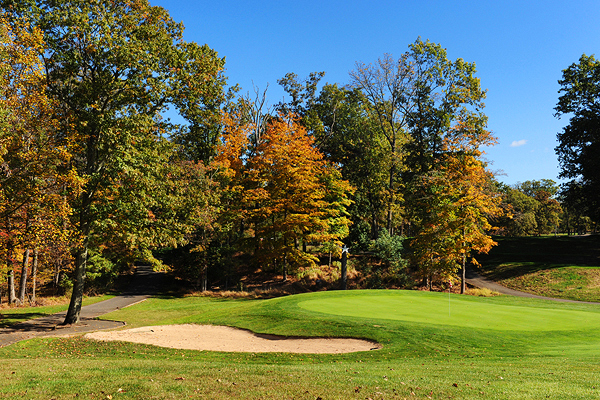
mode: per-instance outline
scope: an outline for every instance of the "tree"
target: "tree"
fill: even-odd
[[[460,121],[444,137],[440,147],[440,155],[427,174],[421,174],[416,182],[415,189],[416,208],[425,211],[420,213],[419,229],[411,242],[413,253],[413,263],[419,267],[423,276],[431,286],[432,279],[448,280],[458,269],[462,269],[461,280],[461,294],[465,289],[466,260],[471,257],[471,263],[476,263],[474,253],[487,253],[495,243],[488,233],[493,229],[489,221],[503,212],[500,206],[502,198],[495,188],[493,177],[480,159],[482,155],[480,137],[489,140],[493,139],[488,131],[479,136],[477,132],[481,129],[480,124]]]
[[[221,149],[216,159],[222,168],[230,168],[228,191],[234,198],[240,198],[241,209],[229,208],[231,215],[239,218],[251,233],[249,240],[256,259],[263,267],[270,264],[281,268],[285,280],[290,266],[294,267],[314,264],[314,257],[299,247],[299,243],[314,242],[334,242],[339,245],[341,239],[347,235],[350,222],[345,212],[350,202],[348,198],[351,188],[335,167],[324,160],[322,154],[315,148],[313,139],[297,121],[294,115],[281,115],[269,121],[257,147],[253,148],[250,136],[256,131],[252,124],[244,123],[242,115],[229,115],[225,117],[226,126]]]
[[[561,95],[555,108],[558,119],[564,115],[570,116],[569,124],[557,136],[559,143],[555,150],[558,156],[561,169],[559,177],[571,179],[581,185],[581,193],[591,205],[592,217],[598,221],[600,217],[600,159],[598,155],[600,151],[600,62],[593,56],[583,54],[580,58],[578,63],[574,63],[563,71],[562,78],[559,82]]]
[[[592,222],[589,215],[593,215],[593,210],[590,209],[590,204],[583,193],[584,189],[582,184],[576,181],[571,181],[560,186],[561,188],[558,199],[563,210],[563,215],[560,220],[565,224],[562,231],[570,234],[581,234],[587,232],[592,226]]]
[[[43,56],[49,95],[58,102],[66,117],[63,130],[79,146],[71,164],[85,183],[84,190],[77,195],[73,205],[76,209],[76,226],[83,240],[76,250],[75,285],[65,324],[78,322],[84,288],[88,251],[104,228],[99,224],[109,224],[112,216],[130,214],[116,209],[128,206],[121,199],[117,187],[130,179],[151,186],[153,182],[144,178],[159,177],[152,168],[165,163],[172,147],[164,142],[174,127],[162,121],[161,115],[171,103],[196,126],[198,114],[192,107],[213,109],[213,98],[220,95],[222,62],[211,49],[182,41],[183,26],[174,22],[163,8],[150,6],[146,0],[105,2],[100,0],[84,1],[49,0],[36,2],[37,7],[28,7],[25,1],[7,9],[18,18],[35,18],[34,23],[42,30],[47,46]],[[150,204],[141,201],[137,203],[144,207],[134,214],[151,212]],[[157,223],[149,230],[161,229]]]
[[[381,58],[373,65],[366,65],[362,63],[357,63],[356,70],[350,73],[352,86],[362,91],[369,102],[370,109],[378,123],[377,128],[385,139],[388,168],[387,179],[387,218],[386,222],[388,233],[392,233],[393,210],[398,200],[397,176],[401,167],[402,154],[401,149],[407,138],[405,131],[408,113],[414,105],[411,101],[413,97],[413,71],[409,62],[410,53],[404,53],[397,62],[388,53]]]
[[[419,194],[420,201],[430,209],[421,222],[422,227],[412,241],[413,261],[419,268],[421,273],[431,286],[433,280],[448,281],[457,270],[461,269],[461,294],[465,291],[466,260],[470,258],[472,263],[476,263],[473,253],[486,253],[496,244],[488,234],[492,227],[488,220],[501,212],[500,205],[501,197],[492,189],[490,174],[486,171],[482,162],[472,155],[462,153],[449,153],[442,158],[440,166],[421,178]]]
[[[550,193],[544,190],[541,190],[536,193],[535,199],[539,205],[536,211],[537,233],[538,235],[547,234],[558,231],[560,220],[559,216],[562,211],[562,209],[559,203],[556,199],[552,198]]]
[[[429,173],[437,158],[443,156],[445,135],[463,135],[463,140],[475,141],[480,145],[492,144],[495,140],[486,129],[487,117],[482,113],[485,91],[481,89],[479,79],[475,77],[475,65],[459,58],[453,62],[447,59],[447,52],[441,46],[418,38],[397,61],[387,54],[372,65],[358,63],[355,71],[351,72],[352,86],[361,90],[369,102],[371,110],[379,123],[378,127],[387,144],[388,166],[388,204],[387,229],[392,232],[393,210],[399,199],[399,185],[410,185],[413,178]],[[467,130],[452,129],[463,122],[471,127]]]
[[[357,244],[367,251],[368,239],[376,239],[381,227],[386,227],[386,219],[387,167],[384,138],[379,133],[376,122],[368,110],[367,101],[362,92],[356,89],[341,88],[336,85],[325,85],[310,110],[311,132],[319,149],[328,160],[340,166],[343,178],[349,182],[355,189],[349,210],[353,223],[351,227],[351,238],[355,241],[354,248]],[[360,231],[364,229],[365,223],[368,227],[368,238],[359,241]]]
[[[275,261],[282,263],[284,279],[287,277],[288,265],[299,266],[315,264],[312,256],[297,248],[298,242],[325,242],[340,239],[347,235],[348,220],[345,215],[345,207],[350,204],[346,197],[350,188],[323,159],[322,154],[315,149],[312,138],[308,136],[305,129],[296,123],[293,116],[281,116],[270,123],[263,137],[264,141],[258,148],[256,153],[248,162],[247,168],[249,185],[244,194],[244,202],[249,205],[246,211],[255,228],[255,236],[259,250],[258,255],[264,262]]]
[[[504,201],[509,207],[509,212],[513,218],[508,219],[507,234],[511,236],[521,236],[532,235],[536,233],[538,227],[536,219],[536,212],[539,206],[539,202],[534,198],[524,193],[517,189],[508,188],[508,193],[505,194]]]
[[[0,110],[4,110],[0,124],[0,246],[3,250],[2,260],[6,260],[9,277],[9,301],[24,302],[29,271],[29,257],[33,248],[35,254],[50,242],[49,237],[55,243],[59,243],[71,233],[69,227],[59,223],[67,218],[71,209],[64,199],[66,190],[78,191],[81,183],[68,165],[72,157],[73,143],[63,137],[59,124],[60,115],[55,112],[57,105],[47,94],[43,67],[40,57],[45,48],[41,30],[30,27],[26,20],[10,20],[5,13],[0,12]],[[21,278],[18,299],[15,294],[14,272],[16,261],[14,253],[18,251],[23,252]]]
[[[534,206],[529,208],[529,213],[533,213],[535,220],[535,226],[534,233],[538,235],[547,234],[557,230],[560,221],[559,216],[562,210],[558,201],[554,198],[558,192],[559,188],[553,180],[549,179],[541,179],[543,180],[524,181],[526,182],[516,184],[514,188],[529,198],[528,202],[535,202]]]
[[[559,191],[559,187],[554,180],[548,179],[543,179],[539,180],[531,180],[517,183],[514,188],[518,190],[524,194],[530,197],[535,197],[541,191],[547,192],[550,197],[555,197]]]

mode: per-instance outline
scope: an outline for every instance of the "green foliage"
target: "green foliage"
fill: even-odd
[[[539,192],[543,191],[548,193],[550,197],[554,198],[557,194],[559,190],[559,187],[554,180],[548,179],[543,179],[539,180],[529,180],[521,183],[521,182],[518,183],[513,187],[518,190],[524,194],[530,197],[535,197]]]
[[[67,322],[77,322],[83,293],[87,248],[104,244],[112,247],[111,252],[124,258],[132,256],[136,247],[146,251],[154,246],[175,245],[184,243],[189,229],[176,218],[182,214],[172,213],[181,203],[168,203],[175,198],[162,184],[170,182],[168,167],[177,158],[173,142],[167,143],[166,136],[185,143],[188,151],[179,153],[193,160],[207,158],[207,152],[213,151],[216,126],[220,118],[220,105],[224,102],[222,70],[224,62],[208,47],[182,41],[183,25],[172,20],[165,9],[151,6],[147,0],[133,1],[40,1],[34,6],[28,2],[17,2],[16,6],[8,8],[12,18],[30,20],[43,34],[47,48],[42,54],[48,94],[58,104],[54,112],[62,125],[62,135],[78,145],[73,149],[72,168],[84,183],[84,189],[74,195],[71,204],[76,211],[73,216],[82,240],[77,249],[76,279]],[[172,105],[188,122],[187,127],[178,127],[164,121],[161,116]]]
[[[504,198],[504,202],[511,206],[510,211],[512,218],[508,223],[508,234],[512,236],[520,236],[531,235],[537,232],[536,212],[539,204],[535,199],[516,189],[509,188]]]
[[[589,215],[593,215],[593,205],[589,202],[585,193],[586,190],[581,182],[576,181],[572,181],[562,185],[558,199],[563,210],[563,215],[561,215],[561,232],[580,234],[585,233],[593,229],[593,222]]]
[[[385,263],[388,268],[390,267],[397,271],[407,263],[402,259],[404,247],[403,244],[405,238],[395,235],[390,235],[387,231],[382,230],[378,238],[372,242],[371,249],[375,255]]]
[[[111,288],[120,271],[117,265],[116,265],[110,260],[106,258],[100,253],[98,251],[90,250],[86,271],[86,276],[87,292],[96,292],[94,291],[104,292],[108,289]]]
[[[371,243],[371,227],[368,222],[363,220],[359,220],[358,222],[353,224],[350,228],[350,231],[348,239],[350,243],[350,247],[356,249],[360,251],[367,251]]]
[[[560,177],[569,179],[582,185],[582,189],[580,192],[591,205],[591,217],[597,221],[600,216],[598,212],[600,199],[600,166],[597,155],[600,151],[600,141],[597,133],[600,120],[600,62],[593,56],[583,54],[577,63],[571,65],[563,71],[562,78],[559,82],[561,95],[555,109],[557,118],[567,114],[570,118],[569,123],[557,136],[559,143],[555,150],[558,156],[561,168]]]

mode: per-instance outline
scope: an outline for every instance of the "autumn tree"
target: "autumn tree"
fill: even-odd
[[[77,191],[81,182],[76,178],[76,174],[68,168],[73,143],[65,139],[59,125],[55,109],[57,105],[46,94],[44,69],[39,55],[45,50],[41,31],[30,27],[26,20],[9,20],[7,14],[0,12],[0,109],[4,110],[0,131],[0,242],[4,253],[2,259],[7,261],[9,290],[9,301],[24,302],[29,272],[30,256],[36,255],[52,242],[60,243],[71,234],[70,226],[60,223],[67,219],[71,209],[65,201],[65,189]],[[18,296],[15,296],[15,251],[22,251],[21,279]],[[69,252],[65,247],[60,252]]]
[[[151,177],[158,178],[156,171],[149,171],[155,166],[164,164],[172,148],[164,139],[175,132],[173,126],[162,122],[161,114],[172,104],[195,127],[206,117],[205,113],[213,109],[212,96],[221,93],[221,74],[223,62],[211,49],[182,41],[183,26],[173,21],[164,9],[150,6],[146,0],[105,2],[99,1],[38,1],[35,7],[25,7],[19,2],[7,9],[16,17],[30,16],[43,33],[48,48],[42,53],[49,95],[56,100],[67,117],[64,126],[72,127],[69,133],[78,146],[72,165],[85,182],[84,189],[72,203],[76,210],[76,225],[83,239],[76,251],[76,270],[73,294],[65,323],[75,323],[79,320],[89,248],[114,216],[130,217],[131,213],[118,208],[128,206],[121,199],[122,192],[115,188],[130,179],[152,186]],[[160,224],[154,224],[150,230],[139,229],[136,233],[156,237]],[[139,199],[136,214],[152,211],[152,206]],[[125,229],[132,229],[130,220]],[[198,111],[203,104],[207,110]]]
[[[385,212],[386,208],[387,176],[384,138],[379,133],[378,123],[370,112],[367,99],[360,90],[338,86],[337,84],[325,84],[317,94],[318,85],[325,73],[310,73],[308,78],[301,80],[296,74],[290,73],[278,81],[291,99],[287,102],[279,103],[278,110],[293,110],[300,118],[301,123],[305,126],[309,135],[314,138],[315,145],[326,159],[340,166],[341,174],[355,189],[349,211],[352,221],[350,237],[354,247],[358,246],[366,250],[371,240],[376,238],[381,226],[386,226]]]
[[[483,134],[487,119],[482,112],[485,93],[475,75],[475,65],[460,58],[454,61],[448,60],[446,50],[439,45],[418,38],[396,61],[389,53],[372,64],[357,63],[356,69],[351,74],[351,85],[364,93],[378,122],[378,127],[387,144],[388,168],[388,203],[387,230],[392,233],[394,209],[401,204],[402,194],[411,192],[410,186],[413,179],[419,180],[421,175],[428,174],[433,166],[437,165],[437,158],[443,156],[445,135],[458,133],[479,136],[480,144],[484,145],[488,140]],[[452,129],[460,120],[473,127],[467,131]]]
[[[292,115],[280,115],[269,122],[256,149],[252,149],[249,137],[254,130],[252,126],[241,123],[239,117],[228,117],[221,151],[216,160],[231,170],[230,187],[233,196],[241,196],[241,208],[237,215],[252,232],[249,239],[256,258],[264,266],[269,265],[280,266],[285,280],[290,266],[314,265],[315,257],[299,248],[300,243],[313,242],[321,243],[331,241],[339,244],[339,240],[347,235],[349,222],[345,211],[349,204],[348,195],[351,189],[347,182],[343,181],[338,170],[324,160],[322,155],[314,146],[314,141]]]
[[[502,199],[493,184],[493,178],[481,160],[480,136],[468,131],[479,128],[460,121],[453,129],[463,132],[451,132],[445,137],[441,147],[441,155],[428,173],[420,175],[415,194],[419,207],[427,211],[419,214],[421,227],[411,242],[413,253],[413,262],[430,285],[433,280],[448,280],[456,271],[461,270],[461,294],[465,289],[465,275],[467,259],[476,264],[475,253],[487,253],[495,243],[490,236],[492,226],[488,220],[502,212],[500,205]],[[488,140],[494,140],[490,135]]]
[[[422,177],[420,195],[422,200],[429,208],[429,212],[422,222],[422,227],[412,241],[413,262],[418,265],[421,273],[431,286],[433,280],[446,281],[461,269],[461,294],[465,289],[465,270],[467,259],[476,264],[474,253],[487,253],[495,243],[488,233],[492,227],[487,219],[499,212],[500,197],[490,192],[489,175],[478,159],[468,155],[444,156],[443,166]]]

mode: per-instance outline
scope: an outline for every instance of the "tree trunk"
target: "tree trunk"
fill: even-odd
[[[89,240],[91,232],[91,223],[90,219],[91,213],[91,194],[85,191],[82,195],[82,204],[79,213],[79,231],[83,239],[81,244],[77,249],[76,254],[75,277],[75,281],[73,285],[73,290],[69,307],[63,325],[75,324],[79,322],[84,291],[88,253]],[[93,172],[89,166],[94,164],[89,164],[90,155],[88,154],[88,167],[87,169],[89,173]],[[92,151],[88,143],[88,152]]]
[[[12,265],[9,268],[7,279],[8,289],[8,303],[11,304],[15,303],[17,299],[16,296],[15,292],[14,275],[14,271]]]
[[[19,295],[19,300],[21,304],[25,303],[26,288],[28,275],[28,268],[30,252],[30,249],[26,249],[24,253],[23,258],[21,273],[21,277]]]
[[[390,236],[393,234],[393,228],[392,224],[393,216],[393,208],[395,200],[395,194],[394,187],[396,168],[395,163],[396,141],[395,134],[393,134],[393,139],[390,144],[391,149],[392,163],[389,173],[389,195],[390,195],[388,208],[387,219],[387,229]]]
[[[31,302],[35,304],[36,300],[37,277],[38,263],[38,258],[39,252],[38,248],[35,248],[34,251],[33,259],[32,272],[32,291]]]
[[[341,269],[341,290],[346,290],[347,288],[347,250],[342,250]]]
[[[65,319],[63,325],[75,324],[79,322],[83,296],[86,270],[88,248],[87,237],[80,248],[78,248],[76,256],[75,281],[73,287],[73,291],[68,311]]]
[[[207,290],[207,270],[206,266],[202,269],[201,284],[201,290],[202,292],[206,292]]]
[[[14,270],[14,263],[12,257],[14,248],[12,242],[9,242],[7,246],[7,255],[6,264],[8,268],[7,279],[8,290],[7,291],[8,300],[9,306],[16,302],[17,298],[15,293]]]
[[[461,274],[461,289],[460,294],[464,294],[466,290],[466,253],[463,253],[462,269]]]

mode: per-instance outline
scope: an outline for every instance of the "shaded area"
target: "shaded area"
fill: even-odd
[[[160,293],[166,278],[166,274],[153,271],[150,266],[137,266],[129,288],[120,295],[108,300],[82,307],[79,324],[62,326],[67,311],[34,319],[16,324],[0,329],[0,348],[20,341],[37,337],[44,337],[68,335],[108,329],[124,326],[124,322],[118,321],[98,320],[97,317],[140,302],[156,294]]]
[[[600,283],[600,235],[582,235],[577,236],[513,237],[497,237],[498,246],[494,247],[488,255],[479,255],[477,258],[481,265],[477,272],[489,280],[485,282],[481,281],[473,285],[488,288],[501,293],[516,295],[522,291],[533,293],[540,298],[559,298],[587,302],[600,302],[600,297],[597,288]],[[497,285],[494,281],[500,283],[505,286]]]
[[[536,237],[497,237],[493,238],[499,243],[486,255],[478,255],[477,260],[482,264],[482,274],[495,281],[519,277],[535,271],[571,266],[600,267],[600,235],[586,235],[580,236]]]

